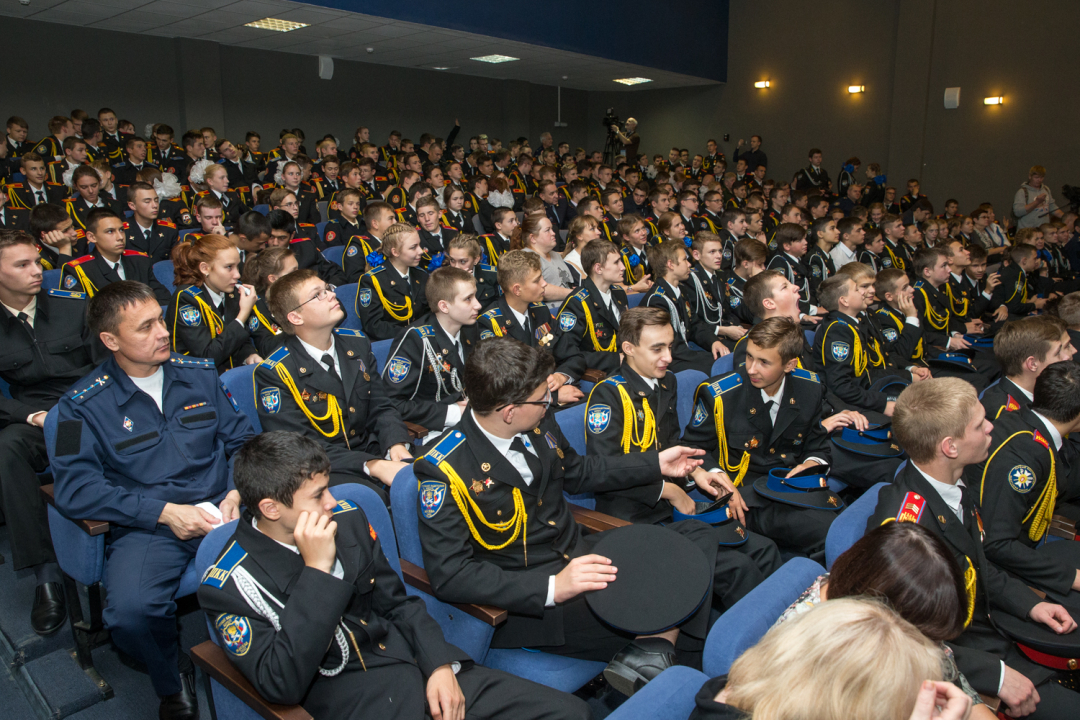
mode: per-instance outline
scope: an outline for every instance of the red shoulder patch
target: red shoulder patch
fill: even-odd
[[[123,256],[137,256],[150,257],[147,253],[135,250],[129,249],[123,252]]]
[[[157,225],[176,229],[176,225],[172,221],[164,219],[159,219],[161,220],[157,220]]]
[[[1049,441],[1036,429],[1033,434],[1033,440],[1038,443],[1049,449],[1050,447]]]
[[[314,224],[304,223],[298,223],[299,228],[300,227],[306,227],[311,228],[316,226]]]
[[[300,242],[309,241],[309,240],[310,239],[305,236],[294,238],[290,241],[290,244],[292,244]]]
[[[925,498],[919,494],[914,492],[908,492],[905,496],[901,508],[896,517],[896,522],[912,522],[917,524],[925,507]]]
[[[1007,396],[1006,410],[1010,412],[1016,411],[1020,409],[1020,405],[1011,395]]]
[[[72,266],[81,264],[85,262],[89,261],[93,259],[93,255],[86,255],[69,261],[67,264]]]

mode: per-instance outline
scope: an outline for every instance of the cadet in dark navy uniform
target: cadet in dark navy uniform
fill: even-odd
[[[256,351],[247,326],[249,317],[258,298],[253,287],[239,283],[240,273],[238,269],[239,254],[232,242],[220,235],[206,235],[191,243],[183,243],[177,246],[173,254],[176,291],[165,315],[172,337],[172,349],[178,353],[212,360],[220,372],[263,360]]]
[[[1071,341],[1067,326],[1058,318],[1051,316],[1034,316],[1006,322],[994,337],[994,355],[1002,371],[1001,379],[982,393],[981,400],[990,421],[996,421],[1004,413],[1030,408],[1036,380],[1046,368],[1055,363],[1072,359],[1076,351]]]
[[[271,228],[271,235],[267,246],[288,246],[292,249],[300,269],[312,269],[325,281],[336,286],[345,283],[345,275],[340,266],[325,258],[317,247],[317,233],[314,227],[296,223],[292,215],[284,210],[274,209],[267,215]]]
[[[113,165],[114,169],[114,178],[117,185],[123,189],[137,182],[137,174],[146,166],[161,168],[147,161],[147,144],[143,139],[135,136],[126,136],[124,146],[127,156],[126,160]]]
[[[1010,264],[1000,269],[1000,284],[995,287],[992,294],[992,306],[1005,305],[1008,309],[1010,317],[1024,316],[1042,308],[1046,302],[1046,298],[1037,297],[1029,276],[1036,271],[1038,261],[1037,250],[1033,245],[1021,244],[1009,250]]]
[[[367,334],[375,340],[391,339],[403,328],[425,315],[428,309],[425,293],[427,274],[418,268],[422,255],[419,235],[415,227],[400,222],[390,226],[383,237],[380,251],[367,260],[373,267],[359,279],[356,300],[356,311]]]
[[[800,312],[806,315],[817,315],[817,307],[813,303],[810,280],[811,272],[804,260],[807,250],[806,230],[801,226],[793,223],[783,223],[778,227],[774,238],[777,245],[777,251],[769,262],[767,269],[781,272],[800,292]]]
[[[57,631],[66,619],[62,579],[51,544],[44,504],[41,500],[39,473],[49,466],[42,427],[46,413],[77,379],[93,368],[90,336],[84,321],[86,298],[84,294],[43,287],[37,247],[27,232],[0,230],[0,327],[0,375],[10,388],[0,400],[0,486],[15,570],[33,568],[37,584],[30,626],[42,636]]]
[[[195,556],[201,539],[216,523],[239,517],[239,495],[230,489],[228,457],[253,435],[252,425],[223,387],[212,361],[169,353],[169,334],[153,291],[139,282],[123,281],[107,285],[90,301],[88,324],[114,356],[74,385],[58,403],[58,429],[52,464],[57,509],[67,517],[105,521],[113,525],[107,541],[103,582],[109,599],[103,618],[117,647],[147,667],[156,693],[162,698],[158,716],[167,720],[198,716],[193,667],[180,652],[174,598],[185,569]],[[178,671],[178,658],[187,669]]]
[[[667,369],[671,359],[670,350],[674,337],[667,312],[653,308],[635,308],[627,311],[620,326],[621,349],[626,359],[615,373],[595,385],[590,393],[586,413],[587,454],[611,457],[633,452],[665,449],[679,444],[681,432],[676,405],[678,392],[676,375]],[[746,505],[729,478],[700,467],[683,479],[666,478],[659,495],[653,487],[619,489],[595,494],[597,510],[631,522],[664,524],[708,511],[701,520],[726,527],[721,532],[722,552],[734,548],[751,558],[765,577],[781,566],[780,556],[773,541],[746,531],[743,525]],[[692,500],[687,493],[696,485],[706,497],[715,497],[724,491],[733,496],[720,507],[712,507],[710,502]]]
[[[868,530],[892,521],[917,523],[938,536],[952,552],[964,576],[968,597],[968,619],[965,631],[950,643],[958,668],[977,692],[999,696],[1008,715],[1066,720],[1075,717],[1080,697],[1053,681],[1054,672],[1029,660],[999,628],[1005,615],[1043,625],[1059,635],[1075,632],[1076,622],[1063,607],[1042,600],[1020,580],[1009,575],[988,559],[983,548],[986,529],[975,489],[959,481],[967,466],[983,462],[988,456],[992,428],[972,386],[957,378],[932,378],[909,386],[899,396],[892,424],[893,436],[910,457],[905,467],[879,493],[876,510],[867,523]]]
[[[476,299],[481,304],[481,313],[496,302],[503,292],[499,283],[497,268],[481,262],[482,252],[478,237],[473,234],[459,234],[448,244],[445,264],[462,269],[472,274],[476,282]]]
[[[776,317],[761,321],[746,336],[746,366],[738,371],[710,379],[699,386],[695,395],[694,415],[685,432],[683,442],[707,451],[706,469],[726,475],[739,488],[750,510],[746,515],[747,528],[771,538],[784,547],[819,559],[824,557],[825,537],[843,503],[822,484],[812,490],[804,488],[786,494],[772,491],[774,485],[783,485],[785,478],[829,464],[831,456],[828,435],[821,421],[825,418],[825,389],[817,373],[797,368],[798,356],[803,347],[802,331],[790,318]]]
[[[77,229],[81,233],[85,232],[88,214],[97,208],[106,208],[121,217],[127,208],[126,203],[108,196],[100,192],[101,184],[101,177],[96,169],[89,165],[80,165],[73,173],[71,179],[73,196],[65,199],[64,204]]]
[[[175,224],[168,220],[158,220],[159,199],[153,187],[146,183],[136,182],[127,189],[128,206],[134,213],[133,217],[125,223],[127,247],[148,254],[154,263],[171,259],[171,252],[178,238],[178,231]]]
[[[539,718],[589,719],[588,705],[571,695],[475,664],[465,652],[448,643],[421,599],[410,595],[386,557],[378,534],[356,503],[334,499],[327,485],[331,462],[317,443],[293,433],[269,432],[252,439],[236,456],[236,485],[246,509],[215,566],[208,573],[199,590],[200,601],[230,658],[267,702],[301,705],[315,717],[417,720],[428,717]]]
[[[381,252],[382,238],[388,229],[397,222],[395,213],[390,205],[381,201],[373,201],[366,205],[364,211],[364,224],[366,228],[366,234],[350,234],[345,243],[342,259],[342,269],[347,282],[357,282],[371,264],[372,260],[379,262],[378,256]]]
[[[123,220],[108,208],[96,208],[86,218],[86,240],[94,243],[94,248],[89,255],[74,259],[63,266],[60,284],[60,288],[85,293],[90,297],[107,284],[121,280],[133,280],[149,285],[154,291],[161,305],[167,305],[171,298],[168,289],[157,280],[152,271],[153,262],[147,254],[134,250],[125,250],[126,240]]]
[[[0,229],[29,231],[29,211],[25,209],[14,208],[8,205],[8,198],[7,194],[0,191]]]
[[[722,252],[723,243],[719,236],[711,232],[702,231],[697,233],[693,241],[692,252],[695,262],[689,279],[684,285],[693,294],[694,300],[693,312],[705,323],[714,328],[717,336],[726,347],[731,348],[747,332],[740,325],[740,319],[736,313],[731,312],[728,300],[728,284],[721,269],[723,262]]]
[[[318,441],[334,461],[333,483],[360,482],[374,489],[386,500],[385,487],[390,485],[397,471],[409,460],[410,439],[403,422],[378,373],[370,340],[358,330],[335,329],[345,315],[331,288],[309,270],[298,270],[277,280],[267,292],[270,310],[287,336],[284,345],[255,369],[255,390],[260,420],[265,430],[288,430],[304,434]]]
[[[503,294],[498,301],[478,318],[481,340],[496,337],[510,337],[532,347],[537,347],[554,354],[558,351],[557,324],[546,304],[542,300],[547,283],[543,278],[539,255],[528,251],[519,250],[506,253],[500,261],[498,275]],[[557,367],[549,380],[549,388],[556,395],[558,404],[569,404],[584,398],[583,393],[575,384],[586,370],[584,358],[579,353],[573,352],[566,355],[554,355]]]
[[[1069,434],[1080,429],[1080,366],[1072,362],[1060,362],[1046,368],[1036,380],[1031,408],[1003,413],[994,423],[988,459],[982,463],[970,465],[965,469],[965,483],[978,493],[986,533],[985,552],[991,562],[1030,585],[1061,598],[1080,588],[1080,554],[1040,552],[1060,497],[1068,491],[1080,463],[1074,443],[1068,440]],[[1071,551],[1074,546],[1067,540],[1065,546]]]
[[[488,603],[508,609],[509,619],[495,631],[491,647],[527,647],[579,658],[610,662],[604,676],[632,692],[674,662],[673,640],[701,639],[711,602],[705,602],[658,637],[637,639],[598,620],[582,593],[604,589],[623,570],[592,550],[608,533],[584,535],[562,493],[600,492],[648,486],[658,497],[665,476],[683,477],[697,467],[696,452],[680,447],[610,456],[578,456],[548,411],[552,395],[546,381],[555,366],[549,355],[505,338],[484,341],[466,362],[466,389],[470,405],[461,422],[413,465],[420,482],[417,512],[425,566],[436,594],[445,601]],[[760,572],[740,553],[726,553],[717,561],[717,529],[692,519],[670,527],[701,550],[715,579],[712,590],[726,608],[760,580]],[[673,587],[640,589],[661,594],[669,604],[682,604],[685,593]],[[630,527],[607,531],[629,537],[638,534]]]
[[[437,201],[434,197],[429,196],[417,199],[416,214],[416,222],[423,252],[420,267],[429,273],[445,262],[445,254],[450,242],[458,235],[458,231],[448,226],[440,225],[440,209]]]
[[[67,188],[61,184],[48,181],[45,163],[42,157],[34,152],[24,154],[20,160],[20,167],[25,179],[20,183],[7,182],[3,189],[8,194],[9,204],[13,207],[25,209],[30,209],[42,203],[60,203],[67,194]]]
[[[476,323],[480,305],[475,296],[476,282],[472,275],[463,270],[449,266],[436,269],[428,279],[425,292],[431,313],[397,335],[382,374],[385,387],[399,409],[404,420],[415,423],[429,430],[432,439],[459,422],[467,402],[463,392],[463,378],[465,362],[479,342],[479,328]]]
[[[588,243],[582,252],[581,261],[588,275],[580,288],[567,297],[558,314],[558,337],[555,349],[556,356],[565,358],[580,357],[585,367],[609,374],[614,373],[620,366],[618,332],[621,317],[629,310],[626,292],[619,284],[623,281],[624,269],[618,247],[609,241],[598,239]]]

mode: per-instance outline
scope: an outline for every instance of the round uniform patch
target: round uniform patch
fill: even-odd
[[[77,278],[73,275],[67,275],[64,279],[64,289],[70,290],[76,286],[77,282]]]
[[[483,330],[481,333],[480,339],[483,340],[489,339],[495,337],[495,333],[489,330]]]
[[[833,358],[838,362],[843,362],[848,358],[850,351],[850,346],[848,343],[840,341],[835,341],[830,345],[830,350]]]
[[[1011,487],[1020,494],[1026,494],[1032,490],[1035,484],[1036,477],[1031,468],[1025,465],[1017,465],[1010,470],[1008,477]]]
[[[215,625],[225,647],[232,655],[243,656],[251,649],[251,627],[246,617],[229,614],[218,615]]]
[[[250,332],[254,332],[257,330],[259,323],[258,317],[253,314],[249,319],[248,324],[248,328]]]
[[[329,231],[326,233],[325,242],[328,244],[332,242],[336,239],[336,233],[333,231]]]
[[[881,262],[882,262],[882,266],[885,268],[891,268],[892,266],[892,262],[890,258],[883,258]]]
[[[709,414],[703,403],[699,401],[695,406],[695,410],[692,422],[693,427],[700,427],[707,419]]]
[[[425,480],[420,483],[419,492],[422,513],[425,519],[430,519],[435,516],[442,506],[445,499],[447,487],[445,483],[434,480]]]
[[[355,256],[359,252],[357,246],[351,245],[346,251],[346,255],[350,257]]]
[[[898,338],[898,334],[896,330],[892,328],[886,328],[883,330],[883,334],[887,341],[894,342]]]
[[[370,306],[372,298],[372,291],[369,289],[361,289],[358,295],[358,299],[361,306],[366,308]]]
[[[586,421],[589,431],[595,434],[599,434],[606,430],[610,422],[611,416],[611,408],[606,405],[596,405],[589,408]]]
[[[731,248],[729,247],[725,247],[723,251],[723,257],[726,261],[731,259]]]
[[[741,304],[741,298],[736,295],[732,295],[730,299],[730,304],[732,308],[738,308]]]
[[[391,382],[397,384],[402,382],[407,375],[411,367],[411,361],[405,358],[396,356],[391,359],[387,365],[387,374]]]
[[[277,413],[280,409],[280,390],[274,386],[261,391],[260,396],[260,402],[267,412],[273,414]]]
[[[567,312],[559,314],[559,323],[560,329],[564,332],[568,332],[573,329],[576,323],[576,317],[573,313]]]
[[[183,323],[188,326],[198,326],[201,322],[201,313],[198,308],[191,306],[185,306],[180,309],[180,318]]]
[[[811,269],[813,277],[817,278],[821,278],[821,268],[815,264]]]

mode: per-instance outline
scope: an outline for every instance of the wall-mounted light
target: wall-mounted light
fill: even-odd
[[[988,97],[984,98],[984,105],[998,105],[1003,104],[1004,98],[1000,96],[995,97]]]
[[[852,85],[848,86],[847,90],[850,94],[863,93],[865,90],[865,86],[861,85]]]
[[[764,81],[758,81],[754,83],[754,87],[760,89],[770,88],[770,81],[766,80]]]

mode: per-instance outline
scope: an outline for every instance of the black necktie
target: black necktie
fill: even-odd
[[[16,316],[23,324],[32,338],[36,339],[36,337],[33,326],[30,322],[29,317],[25,312],[21,312]]]
[[[770,400],[765,403],[763,407],[763,411],[769,420],[770,424],[772,424],[772,418],[771,411],[775,401]]]
[[[454,344],[455,351],[459,358],[464,364],[464,358],[463,349],[460,342],[455,341]]]
[[[528,316],[526,313],[523,325],[524,330],[527,335],[531,336],[532,333],[531,328],[531,324]]]
[[[542,467],[538,457],[526,447],[520,436],[516,436],[512,442],[510,448],[515,451],[521,453],[524,457],[525,461],[533,475],[533,482],[539,481],[542,475]]]
[[[327,366],[328,371],[336,380],[340,380],[336,370],[334,359],[330,353],[324,353],[321,358],[322,363]]]
[[[36,190],[35,194],[37,198],[37,204],[46,203],[45,195],[43,190]]]

